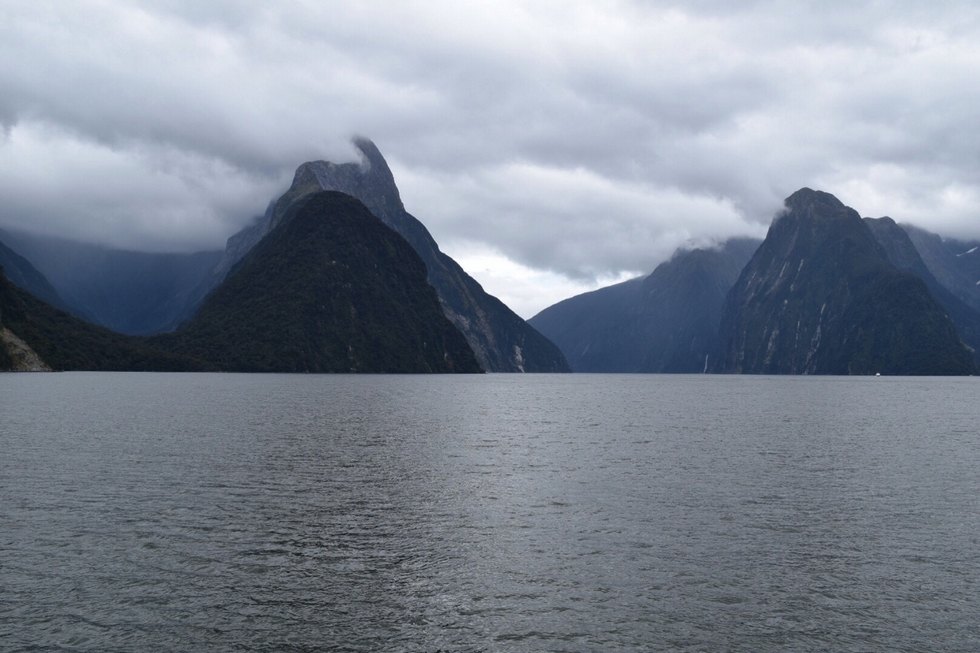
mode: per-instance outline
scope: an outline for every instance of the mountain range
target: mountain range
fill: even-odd
[[[790,196],[763,241],[741,238],[710,247],[680,250],[647,276],[564,300],[525,322],[484,290],[440,249],[422,223],[405,211],[388,165],[372,142],[359,138],[360,163],[308,162],[298,167],[290,188],[250,225],[230,238],[224,251],[182,255],[126,252],[17,233],[0,232],[0,266],[0,369],[207,370],[258,372],[399,372],[558,371],[671,373],[864,374],[975,374],[980,357],[980,244],[945,239],[887,218],[863,218],[832,195],[804,188]]]
[[[46,370],[137,371],[204,371],[212,368],[201,361],[192,360],[152,346],[141,339],[116,333],[106,328],[87,322],[53,306],[14,284],[5,274],[5,269],[0,269],[0,371],[7,370],[37,371]]]
[[[115,249],[52,237],[0,230],[0,239],[19,254],[44,276],[59,297],[57,302],[39,294],[34,294],[78,317],[120,333],[131,335],[147,335],[173,330],[192,316],[208,290],[204,285],[223,255],[221,251],[206,251],[189,254],[153,253]],[[11,280],[20,285],[9,273],[10,265],[5,263]]]
[[[927,232],[896,224],[891,218],[864,219],[829,194],[804,188],[786,199],[786,208],[774,220],[765,241],[733,240],[711,249],[680,250],[646,278],[636,279],[562,301],[528,320],[561,347],[575,372],[699,372],[797,374],[973,374],[980,359],[980,313],[968,303],[974,273],[980,280],[980,268],[971,268],[979,244],[943,240]],[[927,265],[913,238],[929,240],[932,266]],[[952,287],[940,282],[933,270],[938,270]]]
[[[0,369],[295,372],[476,372],[483,371],[463,336],[444,315],[435,292],[427,282],[425,265],[406,241],[386,226],[356,199],[339,193],[323,192],[306,197],[290,220],[278,226],[232,268],[223,284],[210,293],[189,323],[173,333],[148,337],[126,336],[92,324],[48,304],[12,283],[0,271]],[[28,265],[25,278],[35,278],[39,273]]]
[[[911,228],[899,226],[889,216],[877,219],[865,218],[865,222],[869,227],[878,242],[884,249],[889,261],[898,269],[912,274],[923,281],[934,299],[939,303],[954,325],[961,338],[974,351],[974,356],[980,365],[980,311],[963,300],[939,281],[923,260],[910,235]],[[966,252],[971,248],[961,244],[962,251]]]
[[[980,310],[980,241],[966,242],[953,239],[944,239],[937,235],[910,225],[902,225],[908,234],[926,266],[939,282],[960,299],[976,310]]]
[[[209,294],[220,288],[240,261],[265,238],[296,216],[310,196],[323,191],[337,191],[360,200],[377,218],[407,241],[424,262],[429,283],[436,291],[441,310],[466,339],[483,369],[495,372],[564,372],[571,371],[560,349],[494,297],[489,294],[450,257],[442,252],[423,224],[405,210],[390,169],[377,147],[368,139],[356,139],[355,144],[363,156],[360,163],[335,164],[323,161],[304,162],[297,170],[290,188],[278,199],[270,203],[264,215],[228,239],[225,251],[183,255],[128,252],[17,233],[0,233],[0,240],[6,241],[47,276],[66,309],[79,317],[128,335],[148,335],[172,331],[196,314]]]

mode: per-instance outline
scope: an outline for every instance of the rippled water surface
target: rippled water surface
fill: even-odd
[[[587,375],[446,377],[81,374],[0,375],[0,651],[616,651],[620,650],[759,651],[980,651],[980,385],[976,379],[885,379]]]

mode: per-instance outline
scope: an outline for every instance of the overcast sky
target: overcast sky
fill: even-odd
[[[980,5],[970,2],[616,2],[612,1],[352,2],[217,0],[3,1],[0,5],[0,225],[134,249],[175,252],[218,247],[287,186],[297,165],[310,159],[354,160],[351,135],[371,137],[389,161],[407,208],[474,277],[525,317],[567,296],[652,269],[679,246],[744,234],[762,235],[785,197],[802,186],[826,190],[867,216],[888,215],[950,236],[980,238]]]

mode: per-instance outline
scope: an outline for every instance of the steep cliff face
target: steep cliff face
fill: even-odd
[[[787,199],[785,211],[776,217],[766,238],[726,297],[721,320],[721,356],[715,371],[731,373],[806,374],[970,374],[976,371],[972,355],[921,279],[897,269],[888,260],[887,254],[858,214],[827,193],[802,188]]]
[[[408,241],[425,263],[429,282],[436,290],[444,313],[466,338],[484,370],[498,372],[570,372],[567,362],[559,349],[496,298],[490,295],[450,257],[443,253],[422,223],[405,211],[391,171],[377,147],[369,140],[359,139],[354,142],[364,157],[360,163],[337,164],[321,161],[304,163],[297,169],[291,187],[251,229],[264,229],[270,233],[294,217],[310,195],[323,190],[336,191],[358,199],[378,218]]]
[[[864,218],[876,239],[885,251],[889,261],[900,270],[913,274],[922,280],[926,285],[934,299],[938,301],[952,321],[962,339],[973,351],[975,359],[980,363],[980,313],[960,299],[935,278],[920,256],[917,249],[905,229],[898,225],[889,216],[877,219]]]
[[[702,373],[718,348],[717,336],[721,310],[725,296],[761,241],[747,239],[733,239],[716,249],[680,250],[645,278],[632,280],[565,300],[544,310],[528,322],[559,345],[575,372]]]

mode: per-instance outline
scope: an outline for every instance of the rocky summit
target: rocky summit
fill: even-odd
[[[722,350],[714,371],[732,373],[797,374],[865,374],[948,375],[976,373],[972,353],[959,336],[954,325],[920,278],[895,266],[860,215],[830,194],[805,188],[791,195],[771,226],[767,236],[725,298],[719,335]]]

